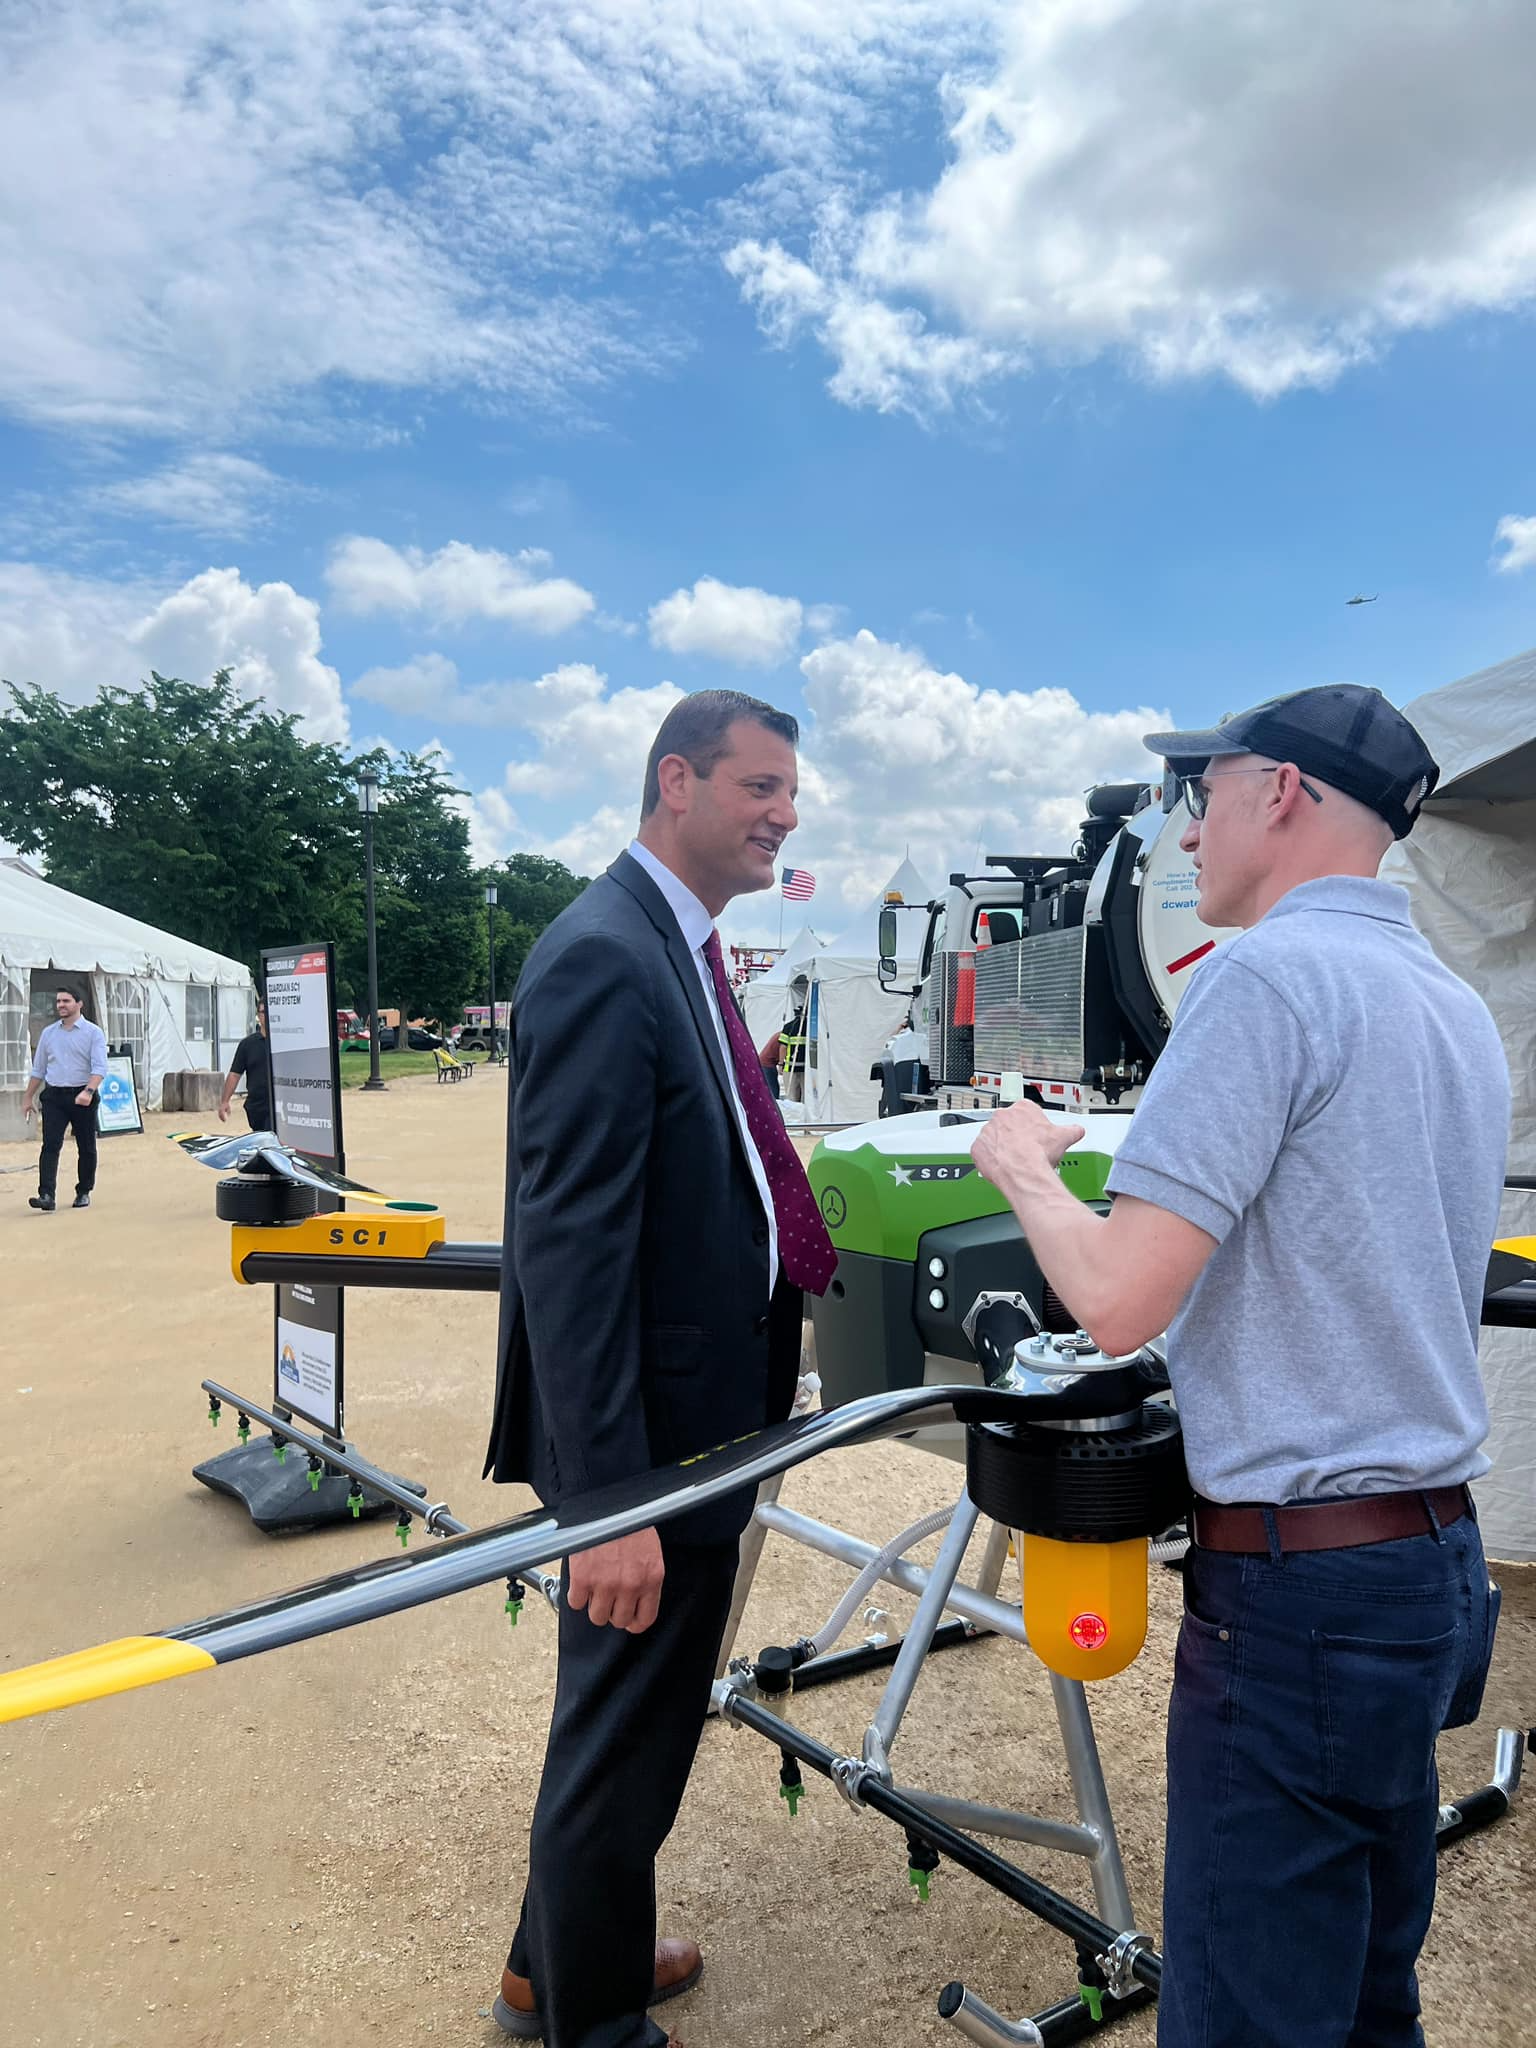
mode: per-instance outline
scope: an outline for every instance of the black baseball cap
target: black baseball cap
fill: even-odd
[[[1377,689],[1353,684],[1335,684],[1300,690],[1226,717],[1216,728],[1200,731],[1151,733],[1143,743],[1178,775],[1200,775],[1213,757],[1253,754],[1296,767],[1377,812],[1400,840],[1411,831],[1421,805],[1437,784],[1440,771],[1418,731]]]

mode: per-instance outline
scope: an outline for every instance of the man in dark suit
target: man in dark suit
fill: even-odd
[[[737,894],[773,886],[780,847],[797,822],[796,721],[738,692],[708,691],[680,701],[661,725],[647,763],[639,838],[539,938],[516,988],[510,1044],[508,1165],[496,1408],[486,1469],[499,1481],[528,1481],[546,1503],[686,1457],[786,1416],[797,1384],[802,1288],[823,1292],[837,1261],[726,981],[713,920]],[[494,2015],[507,2033],[564,2048],[661,2048],[670,2041],[646,2009],[694,1983],[703,1964],[693,1942],[655,1940],[654,1859],[675,1818],[702,1727],[751,1489],[671,1523],[576,1555],[565,1568],[555,1709],[532,1829],[528,1887]]]

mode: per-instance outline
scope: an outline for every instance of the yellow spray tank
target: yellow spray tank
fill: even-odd
[[[972,1424],[967,1431],[967,1490],[981,1512],[1011,1528],[1019,1563],[1024,1622],[1032,1651],[1051,1671],[1076,1680],[1107,1678],[1127,1668],[1144,1645],[1147,1627],[1148,1542],[1185,1514],[1190,1499],[1178,1416],[1155,1396],[1168,1386],[1160,1358],[1148,1351],[1123,1359],[1105,1355],[1083,1332],[1044,1332],[1023,1294],[978,1294],[964,1322],[989,1385],[1024,1397],[1023,1420]]]

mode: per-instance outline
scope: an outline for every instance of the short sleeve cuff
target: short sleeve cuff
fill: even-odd
[[[1114,1161],[1106,1185],[1109,1194],[1127,1194],[1178,1216],[1206,1232],[1219,1243],[1223,1242],[1238,1220],[1229,1210],[1206,1193],[1156,1169],[1127,1160],[1122,1155]]]

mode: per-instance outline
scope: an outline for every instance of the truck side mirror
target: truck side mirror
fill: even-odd
[[[877,977],[882,984],[887,985],[894,981],[897,971],[897,963],[894,957],[883,955],[879,958],[877,965]]]
[[[881,959],[882,979],[893,978],[898,945],[898,927],[896,910],[888,906],[880,910],[878,924],[878,948]],[[892,975],[886,976],[882,970],[887,962],[891,963]]]

